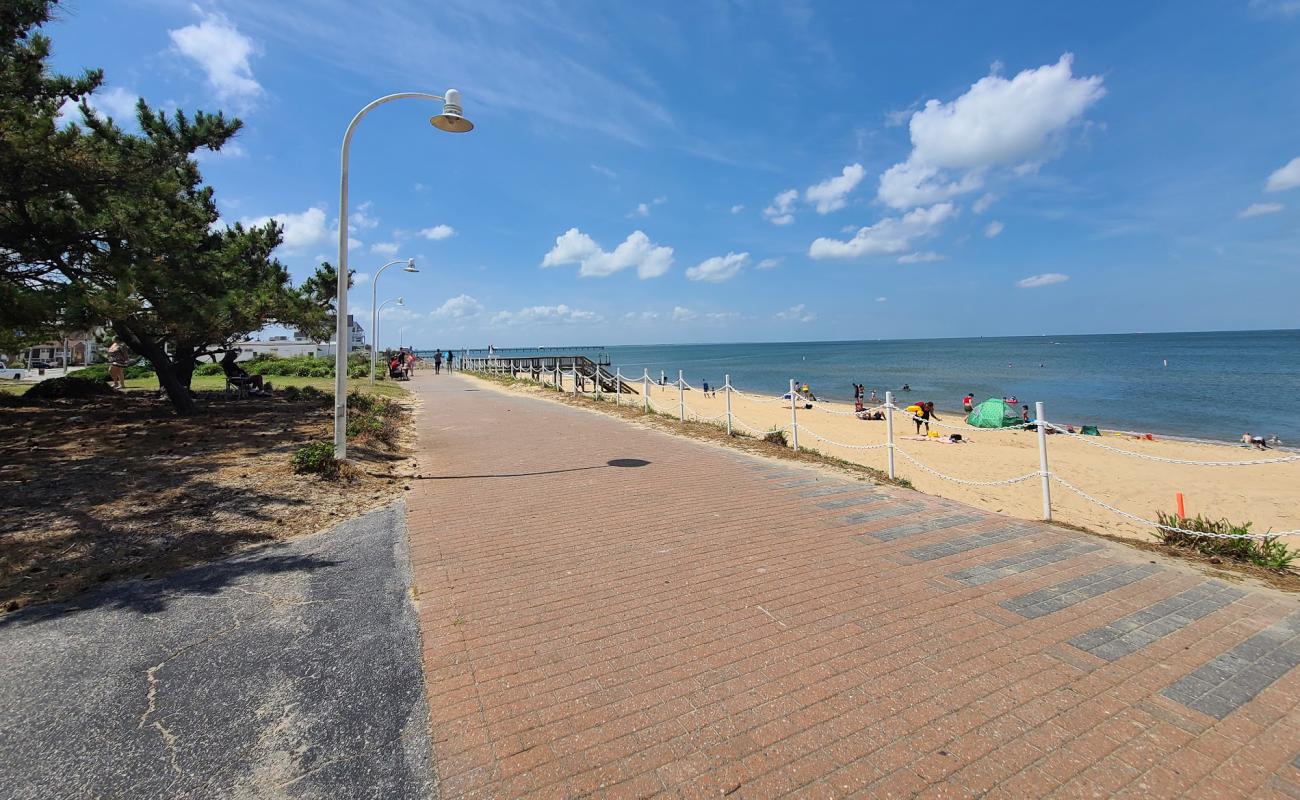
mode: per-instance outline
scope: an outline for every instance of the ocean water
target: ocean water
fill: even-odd
[[[970,390],[978,400],[1015,395],[1022,404],[1044,401],[1047,420],[1235,442],[1244,432],[1279,436],[1287,446],[1300,445],[1300,330],[787,343],[614,346],[602,350],[624,374],[638,376],[647,368],[656,379],[662,369],[674,380],[680,368],[687,383],[721,385],[727,373],[737,389],[769,394],[784,394],[791,378],[808,383],[819,398],[851,400],[853,382],[878,391],[881,401],[888,389],[905,401],[932,400],[939,409],[959,409],[962,396]],[[899,392],[906,383],[912,392]]]

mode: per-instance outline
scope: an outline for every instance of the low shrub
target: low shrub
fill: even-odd
[[[291,465],[295,473],[302,474],[316,474],[326,478],[333,479],[340,477],[342,463],[334,457],[334,448],[332,442],[313,442],[297,450],[291,457]]]
[[[362,440],[369,440],[389,448],[395,445],[405,413],[402,407],[388,398],[364,393],[357,391],[349,393],[347,401],[348,408],[347,437]]]
[[[83,378],[76,373],[66,377],[50,378],[35,384],[23,394],[24,401],[67,400],[79,400],[114,394],[115,390],[101,381]]]
[[[1282,571],[1290,567],[1300,553],[1273,537],[1261,539],[1231,538],[1196,535],[1200,533],[1242,536],[1250,533],[1251,522],[1235,524],[1225,518],[1216,520],[1198,514],[1194,519],[1157,511],[1158,525],[1177,528],[1193,532],[1189,533],[1157,527],[1155,536],[1164,544],[1254,565],[1273,570]]]
[[[763,436],[763,441],[780,445],[784,447],[788,445],[784,430],[780,428],[772,428]]]
[[[101,381],[105,382],[109,380],[109,364],[101,362],[89,365],[70,375],[93,381]],[[124,367],[124,378],[131,379],[147,378],[154,376],[155,372],[152,366],[146,362],[141,362]]]
[[[300,399],[301,395],[300,388],[294,385],[289,385],[284,388],[282,395],[287,401],[296,402]]]
[[[198,365],[195,369],[193,374],[196,376],[211,376],[224,374],[220,363],[209,362]]]
[[[314,386],[302,386],[298,391],[298,396],[304,401],[308,401],[319,402],[328,399],[330,396]]]

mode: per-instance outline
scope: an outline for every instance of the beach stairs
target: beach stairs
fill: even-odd
[[[621,384],[621,393],[639,395],[639,383],[624,376],[621,381],[607,363],[580,354],[549,354],[544,356],[494,355],[489,357],[467,356],[463,362],[465,369],[493,372],[506,372],[515,377],[522,375],[537,380],[545,380],[547,375],[557,368],[566,372],[575,372],[580,378],[580,384],[589,391],[593,381],[599,382],[601,392],[611,394],[618,392]]]

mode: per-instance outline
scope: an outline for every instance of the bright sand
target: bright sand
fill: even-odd
[[[1097,443],[1144,455],[1203,461],[1241,461],[1297,455],[1289,451],[1270,450],[1265,452],[1229,445],[1202,444],[1163,439],[1148,441],[1128,436],[1076,437],[1055,434],[1047,438],[1050,471],[1101,501],[1148,520],[1155,520],[1156,510],[1175,511],[1175,492],[1184,493],[1186,514],[1252,522],[1252,532],[1300,530],[1300,461],[1250,466],[1199,466],[1162,463],[1101,449]],[[919,490],[996,512],[1028,519],[1040,519],[1042,500],[1036,431],[975,429],[965,424],[963,414],[939,412],[942,422],[954,427],[931,426],[942,435],[959,431],[966,442],[953,444],[916,437],[914,421],[900,414],[895,416],[896,472]],[[848,404],[817,402],[813,410],[797,409],[800,447],[884,470],[888,462],[885,449],[857,450],[817,439],[813,434],[847,445],[880,445],[886,442],[886,422],[856,420]],[[1107,533],[1149,539],[1153,530],[1091,503],[1053,481],[1051,493],[1053,519]],[[787,400],[736,393],[731,396],[735,428],[750,433],[791,425],[791,411]],[[705,398],[699,389],[684,391],[688,419],[722,418],[727,411],[724,392]],[[993,481],[1034,474],[1033,478],[1011,486],[967,486],[936,477],[910,462],[903,453],[946,475],[966,480]],[[651,385],[650,400],[656,410],[678,415],[677,387]],[[641,404],[640,394],[622,397],[623,402]],[[1300,535],[1286,538],[1290,544],[1300,545]],[[900,407],[921,398],[895,400]]]

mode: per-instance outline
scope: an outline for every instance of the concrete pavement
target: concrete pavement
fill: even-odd
[[[411,601],[404,509],[400,503],[319,534],[182,571],[161,580],[126,583],[64,603],[34,606],[0,619],[0,797],[27,800],[72,798],[425,798],[435,794],[415,616]]]

